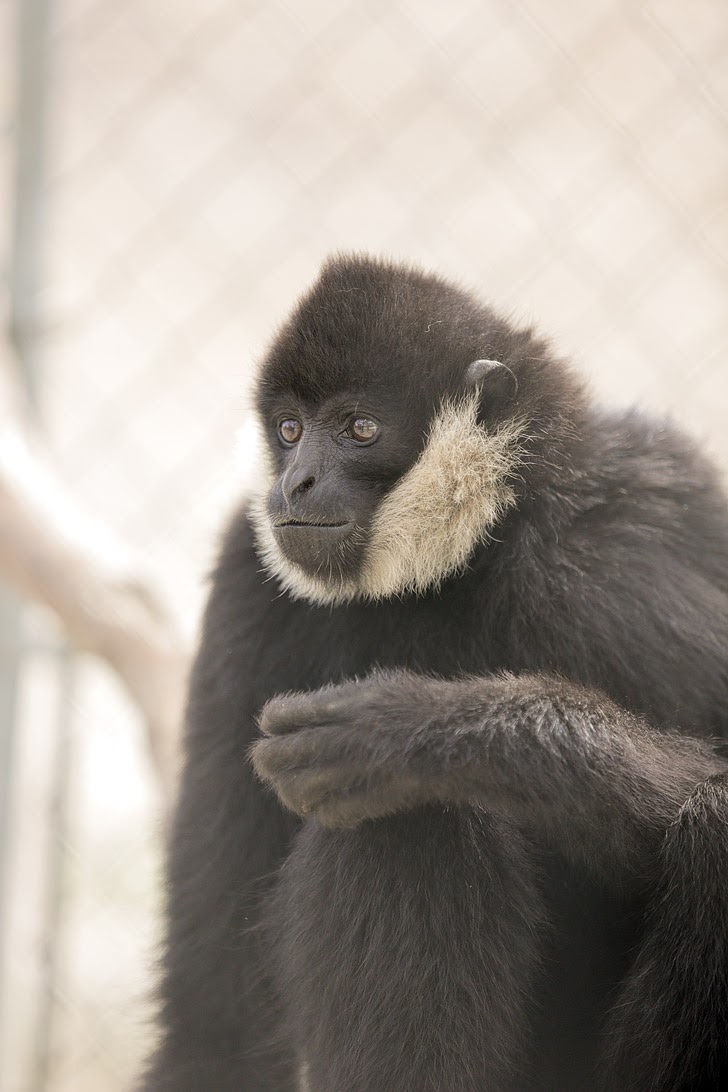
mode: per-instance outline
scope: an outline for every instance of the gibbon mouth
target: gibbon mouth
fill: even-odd
[[[281,521],[275,521],[272,526],[276,542],[286,557],[310,576],[316,576],[322,573],[331,573],[333,578],[338,579],[355,561],[351,548],[355,538],[353,532],[355,521],[319,522],[295,519]]]
[[[274,529],[303,528],[316,530],[337,529],[341,529],[351,526],[351,521],[331,522],[320,522],[291,519],[289,520],[276,521],[273,524]]]

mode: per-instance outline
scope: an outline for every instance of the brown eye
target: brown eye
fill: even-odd
[[[301,436],[303,430],[301,422],[296,419],[288,419],[281,421],[278,427],[279,435],[286,444],[293,444],[297,443]]]
[[[376,435],[379,429],[379,425],[374,420],[363,417],[358,417],[353,420],[349,428],[349,433],[352,438],[359,442],[364,442],[371,441]]]

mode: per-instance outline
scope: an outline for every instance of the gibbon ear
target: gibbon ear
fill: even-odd
[[[518,393],[518,379],[509,366],[499,361],[491,359],[477,359],[468,366],[466,373],[466,383],[469,388],[476,388],[480,391],[481,416],[486,417],[490,408],[507,406],[516,400]]]

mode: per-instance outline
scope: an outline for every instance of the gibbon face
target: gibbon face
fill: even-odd
[[[516,500],[515,484],[528,417],[519,409],[517,372],[508,362],[492,357],[493,348],[508,348],[508,334],[519,351],[525,334],[512,334],[507,325],[464,293],[435,277],[364,258],[341,258],[330,261],[277,337],[260,374],[257,395],[262,457],[258,491],[250,508],[259,550],[266,567],[290,593],[322,605],[424,592],[465,567],[475,550]]]

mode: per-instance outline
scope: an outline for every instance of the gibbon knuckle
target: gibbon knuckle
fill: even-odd
[[[254,744],[250,749],[249,754],[252,765],[258,777],[262,780],[267,782],[271,780],[275,773],[275,768],[271,762],[271,758],[274,753],[267,740],[263,740]]]
[[[277,695],[267,701],[258,717],[258,725],[261,732],[265,735],[272,736],[281,731],[288,723],[292,706],[291,694]]]

